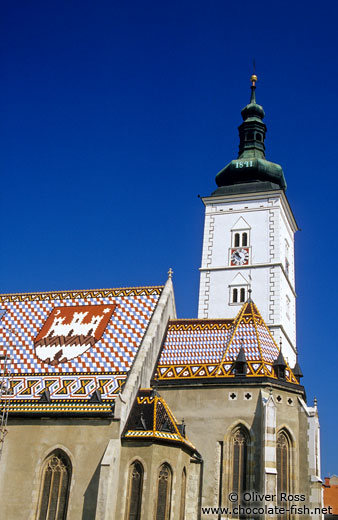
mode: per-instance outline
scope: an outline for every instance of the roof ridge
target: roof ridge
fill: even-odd
[[[135,286],[115,287],[101,288],[79,289],[73,289],[55,290],[37,291],[29,292],[31,291],[26,292],[4,293],[0,293],[0,298],[6,296],[15,296],[28,295],[57,294],[69,293],[80,292],[105,291],[127,290],[130,289],[157,289],[164,288],[164,285],[147,285],[143,286]]]
[[[281,349],[275,340],[275,339],[271,332],[270,328],[269,328],[254,302],[252,302],[255,307],[256,311],[256,314],[258,314],[262,321],[269,335],[277,349],[279,353],[281,353]],[[285,359],[283,355],[284,360],[286,364],[286,367],[289,371],[290,375],[290,379],[294,378],[296,381],[296,379],[291,368],[290,369],[289,363]],[[264,370],[266,370],[265,362],[262,355],[262,359]],[[257,337],[259,344],[260,351],[261,351],[259,338],[257,333]],[[256,329],[256,323],[255,318],[254,316],[254,321],[255,327]],[[266,373],[267,375],[271,375],[267,372]]]
[[[260,352],[261,360],[265,376],[266,375],[270,375],[266,367],[265,362],[263,355],[260,338],[259,335],[257,327],[256,318],[255,314],[259,314],[258,315],[262,320],[266,328],[268,328],[265,323],[257,307],[254,303],[255,302],[251,301],[251,305],[252,305],[251,309],[253,320],[254,325],[256,333],[257,340],[259,352]]]
[[[177,318],[169,320],[169,323],[186,321],[193,322],[219,322],[223,322],[234,321],[234,318]]]
[[[220,363],[219,364],[218,368],[215,373],[216,378],[220,375],[221,369],[222,366],[225,360],[226,355],[228,351],[234,336],[236,332],[240,322],[240,320],[243,314],[247,304],[246,302],[241,308],[233,322],[234,330],[229,339],[224,352]]]
[[[174,426],[176,433],[178,434],[182,441],[184,441],[184,439],[181,434],[177,426],[178,422],[165,400],[160,395],[159,399],[164,408],[172,422]]]

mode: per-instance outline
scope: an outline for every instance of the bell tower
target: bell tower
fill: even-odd
[[[286,195],[286,183],[282,168],[279,164],[273,163],[265,159],[265,138],[267,130],[263,120],[265,115],[263,107],[256,102],[256,89],[257,75],[251,75],[251,101],[241,111],[243,121],[239,128],[239,149],[238,158],[226,165],[216,176],[216,183],[218,187],[210,196],[202,198],[205,208],[205,219],[202,260],[200,272],[199,307],[198,318],[230,318],[235,317],[244,301],[248,299],[250,291],[276,341],[282,344],[282,353],[292,367],[296,361],[296,303],[294,257],[294,235],[298,228]]]

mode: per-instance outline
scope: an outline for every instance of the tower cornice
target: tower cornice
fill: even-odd
[[[215,205],[222,203],[240,202],[269,199],[275,197],[280,198],[283,208],[293,232],[297,231],[300,229],[297,223],[286,194],[283,190],[276,190],[272,191],[266,191],[264,192],[260,191],[249,193],[226,194],[217,196],[210,196],[200,197],[205,206]],[[250,209],[240,208],[241,209],[226,210],[230,213],[241,213],[250,212]],[[257,210],[265,210],[268,208],[257,208]]]

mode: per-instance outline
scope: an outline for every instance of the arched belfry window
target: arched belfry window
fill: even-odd
[[[233,288],[232,298],[232,302],[235,303],[239,302],[238,301],[238,290],[237,288]]]
[[[127,520],[140,520],[141,516],[142,493],[143,487],[143,480],[144,472],[142,464],[138,461],[136,461],[130,466],[129,475],[128,489],[127,504]]]
[[[43,471],[42,484],[37,520],[66,520],[67,512],[70,484],[71,476],[71,464],[69,459],[65,453],[60,450],[57,450],[47,458]]]
[[[277,436],[277,442],[276,447],[277,451],[276,455],[277,461],[277,497],[283,492],[290,493],[290,441],[285,431],[281,431]]]
[[[186,469],[184,468],[182,472],[181,491],[180,510],[180,520],[185,520],[185,511],[186,491]]]
[[[248,475],[248,442],[249,438],[247,432],[243,427],[239,427],[233,434],[231,439],[232,457],[232,491],[236,492],[240,501],[243,494],[247,489]]]
[[[250,247],[250,232],[251,228],[247,221],[243,217],[239,217],[231,229],[231,248],[246,247]]]
[[[158,476],[157,506],[156,507],[156,520],[170,520],[171,493],[172,483],[172,471],[170,467],[166,462],[160,466]]]

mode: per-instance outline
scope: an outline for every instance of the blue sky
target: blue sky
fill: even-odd
[[[13,2],[2,4],[0,47],[1,60],[0,81],[1,108],[0,123],[1,213],[1,292],[15,292],[163,284],[169,267],[173,268],[177,309],[180,317],[196,317],[204,209],[197,195],[208,195],[215,189],[214,175],[238,153],[237,126],[241,123],[240,110],[249,101],[249,81],[254,57],[258,76],[257,99],[265,108],[267,129],[266,158],[282,164],[288,185],[287,195],[301,230],[296,237],[298,347],[309,404],[317,395],[321,422],[323,476],[338,472],[337,427],[337,339],[334,301],[337,285],[337,187],[338,163],[336,149],[338,108],[337,25],[338,8],[336,2],[244,1],[177,2],[89,1]]]

